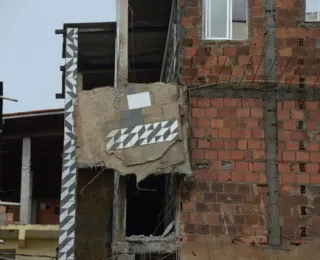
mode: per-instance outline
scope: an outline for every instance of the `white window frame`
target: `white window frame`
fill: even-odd
[[[220,37],[222,38],[216,37],[210,37],[211,21],[211,7],[214,2],[214,0],[203,0],[204,5],[203,6],[203,18],[204,16],[203,23],[204,30],[203,31],[204,35],[203,39],[206,40],[223,40],[238,41],[247,40],[248,38],[248,0],[246,2],[247,6],[246,17],[246,36],[245,38],[240,40],[236,39],[232,39],[232,18],[233,12],[232,8],[233,4],[233,0],[225,0],[227,3],[227,20],[226,33],[226,37]]]

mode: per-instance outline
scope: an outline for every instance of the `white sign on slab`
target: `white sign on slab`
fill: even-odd
[[[147,107],[151,106],[151,102],[150,93],[148,92],[144,92],[135,94],[127,95],[128,105],[129,110],[140,108]]]

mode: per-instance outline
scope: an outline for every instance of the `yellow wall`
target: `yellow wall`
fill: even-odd
[[[25,242],[25,247],[23,248],[18,248],[18,241],[16,240],[5,240],[5,244],[0,244],[0,250],[7,249],[16,249],[16,253],[19,254],[31,254],[33,255],[38,254],[36,255],[42,254],[40,255],[56,256],[56,248],[58,245],[58,239],[45,239],[39,240],[31,239],[27,239]],[[17,256],[16,259],[23,260],[37,259],[39,258],[25,257],[21,256]],[[52,258],[40,258],[43,260],[52,260]]]

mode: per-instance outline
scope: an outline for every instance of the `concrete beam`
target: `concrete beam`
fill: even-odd
[[[116,3],[117,25],[116,32],[116,46],[115,51],[116,49],[115,60],[115,88],[123,88],[124,84],[128,84],[128,6],[128,0],[117,0]]]
[[[21,184],[20,203],[21,204],[20,209],[20,224],[30,224],[31,220],[31,216],[32,196],[32,183],[31,160],[31,140],[29,137],[23,139],[22,156],[21,180]]]
[[[18,235],[18,246],[19,248],[23,248],[25,247],[26,231],[25,229],[20,229]]]
[[[302,89],[290,87],[274,87],[274,84],[271,85],[267,84],[263,86],[259,87],[252,86],[244,87],[240,87],[236,85],[230,83],[229,85],[225,84],[213,85],[207,85],[202,87],[190,88],[189,91],[190,96],[210,98],[252,98],[282,101],[285,100],[306,100],[313,101],[320,100],[320,88],[306,88]]]
[[[137,242],[117,242],[112,245],[113,251],[114,253],[125,254],[146,254],[155,253],[160,254],[165,253],[163,254],[175,252],[178,248],[179,247],[178,243],[176,239],[174,239],[170,241],[162,240],[164,241],[149,241],[147,238],[145,241]]]

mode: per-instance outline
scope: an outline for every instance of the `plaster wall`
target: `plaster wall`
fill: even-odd
[[[97,165],[102,165],[108,168],[114,169],[123,174],[136,174],[138,181],[144,178],[149,174],[154,173],[159,173],[178,172],[188,174],[192,174],[189,165],[187,143],[187,131],[185,125],[181,125],[181,121],[179,107],[183,105],[182,96],[178,87],[172,84],[156,83],[152,84],[134,84],[134,86],[129,85],[125,94],[120,96],[116,96],[113,89],[108,87],[100,88],[89,91],[83,91],[79,93],[75,109],[76,160],[77,164],[81,167],[89,167]],[[159,141],[150,139],[146,145],[140,144],[129,147],[119,148],[113,145],[108,148],[108,142],[111,140],[106,137],[114,130],[121,129],[123,135],[127,128],[129,134],[134,131],[135,127],[143,125],[144,132],[141,136],[151,134],[153,132],[146,129],[153,123],[154,131],[159,122],[176,122],[177,127],[174,130],[177,134],[175,138],[165,142],[165,136],[160,134],[164,127],[158,131],[156,138],[163,138]],[[132,86],[137,94],[149,92],[151,106],[131,109],[128,103],[127,95],[132,95]],[[115,137],[112,142],[116,144],[118,139],[126,135]],[[128,145],[122,139],[121,145]],[[173,134],[172,127],[169,127]]]

